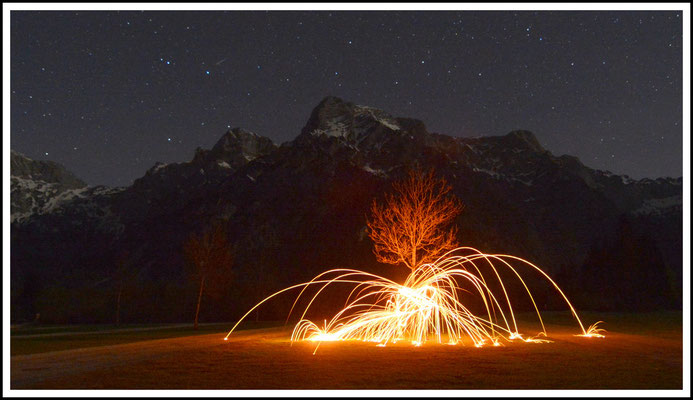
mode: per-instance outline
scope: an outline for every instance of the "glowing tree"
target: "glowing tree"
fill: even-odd
[[[408,179],[394,183],[394,193],[386,195],[384,204],[372,203],[372,217],[368,220],[369,233],[375,244],[374,252],[380,262],[407,265],[411,270],[403,285],[373,274],[350,268],[331,269],[318,275],[310,281],[287,287],[265,298],[243,315],[226,336],[225,341],[245,318],[265,302],[285,292],[301,289],[289,312],[289,318],[310,286],[315,289],[291,335],[291,342],[306,340],[318,342],[313,355],[322,342],[352,340],[375,342],[380,346],[408,339],[417,347],[430,340],[454,345],[468,341],[479,347],[489,344],[498,346],[518,340],[530,343],[545,343],[550,342],[540,313],[533,296],[520,272],[524,269],[537,272],[563,299],[579,325],[581,337],[604,337],[598,321],[586,329],[566,295],[548,275],[531,262],[507,254],[487,254],[470,247],[456,247],[456,228],[447,228],[462,209],[462,204],[450,194],[451,189],[444,179],[436,179],[432,172],[410,171]],[[533,306],[542,329],[535,337],[524,337],[519,330],[509,293],[499,273],[500,269],[509,270],[524,288]],[[343,309],[330,319],[323,319],[320,325],[306,318],[307,312],[328,285],[344,284],[353,286]],[[480,312],[474,312],[465,305],[470,296],[475,296],[484,307]]]
[[[214,276],[223,275],[225,269],[231,266],[233,259],[233,252],[232,247],[227,239],[226,233],[221,225],[217,224],[210,229],[198,235],[192,234],[184,244],[184,255],[186,259],[195,269],[196,275],[200,278],[200,283],[194,322],[194,329],[198,329],[198,321],[201,299],[205,286],[205,282],[209,277]]]
[[[426,172],[411,170],[407,179],[393,183],[394,193],[386,195],[384,204],[379,204],[374,200],[371,209],[372,216],[368,221],[369,234],[374,243],[374,252],[379,262],[394,264],[402,263],[413,270],[423,264],[432,262],[448,251],[456,247],[456,227],[446,228],[463,209],[462,203],[450,193],[451,188],[444,179],[435,178],[433,171]]]

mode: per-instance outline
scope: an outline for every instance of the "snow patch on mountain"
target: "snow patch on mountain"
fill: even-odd
[[[398,123],[390,116],[381,110],[371,107],[359,105],[355,107],[355,113],[357,116],[361,116],[365,114],[372,119],[389,128],[396,131],[401,129]]]
[[[663,198],[659,198],[645,199],[640,207],[632,212],[633,214],[640,215],[659,215],[667,212],[668,210],[682,207],[682,195],[675,195]]]
[[[48,202],[65,190],[59,183],[49,183],[44,181],[16,176],[11,176],[11,222],[20,221],[36,213],[39,213]]]
[[[98,196],[111,195],[125,190],[125,187],[114,188],[110,188],[102,186],[86,187],[66,190],[58,184],[12,176],[11,205],[12,210],[11,215],[11,223],[17,222],[21,222],[32,216],[53,213],[57,212],[79,200],[89,202],[92,197]]]
[[[388,177],[387,171],[386,173],[383,169],[376,169],[372,168],[368,165],[366,165],[362,167],[365,171],[377,176],[384,178]]]
[[[44,206],[40,211],[40,213],[48,213],[52,212],[66,202],[70,201],[76,198],[85,198],[89,188],[81,188],[79,189],[74,189],[65,191],[50,199]]]
[[[529,186],[533,185],[533,180],[529,179],[523,179],[518,176],[527,176],[531,174],[527,173],[523,174],[518,174],[515,176],[503,174],[496,171],[491,170],[483,168],[473,167],[472,168],[473,171],[483,173],[489,175],[495,179],[501,181],[514,182],[518,182],[523,184]]]
[[[153,168],[152,167],[152,172],[155,173],[164,168],[168,165],[168,164],[160,162],[157,162]]]
[[[324,135],[332,137],[346,137],[348,133],[348,129],[346,125],[342,122],[334,121],[335,120],[330,120],[326,122],[324,129],[315,129],[310,133],[315,136]]]

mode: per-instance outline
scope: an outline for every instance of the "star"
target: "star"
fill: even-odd
[[[253,13],[253,18],[239,18],[243,12],[207,13],[203,20],[215,29],[212,35],[195,13],[138,12],[104,13],[113,16],[113,24],[106,23],[94,13],[61,13],[54,21],[42,13],[14,14],[17,45],[11,59],[14,120],[17,150],[39,148],[55,156],[75,147],[101,152],[111,162],[118,157],[90,132],[104,131],[115,114],[128,117],[118,120],[119,139],[109,135],[109,144],[115,148],[143,146],[147,141],[133,132],[166,132],[165,140],[151,138],[170,153],[171,160],[184,161],[198,142],[211,144],[214,127],[243,126],[280,142],[290,141],[302,129],[304,116],[325,95],[337,95],[348,101],[374,106],[401,117],[418,117],[446,135],[500,134],[511,125],[554,138],[546,144],[547,149],[571,136],[584,135],[585,139],[567,151],[591,162],[594,150],[619,143],[619,149],[599,154],[600,163],[625,159],[622,152],[631,152],[626,163],[610,166],[617,173],[630,168],[633,175],[649,173],[657,165],[678,175],[678,158],[651,155],[652,163],[639,158],[638,126],[646,126],[664,153],[681,133],[679,88],[681,83],[682,13],[676,10],[627,12],[615,10],[586,13],[554,12],[499,12],[494,20],[481,12],[441,11],[434,20],[425,13],[370,13],[328,12]],[[120,176],[112,172],[98,174],[94,162],[91,169],[72,171],[95,183],[124,183],[145,173],[133,167]],[[44,145],[39,134],[50,130],[50,122],[60,118],[60,139]],[[250,118],[261,105],[284,112],[272,119]],[[80,34],[85,40],[56,43],[53,33]],[[467,115],[457,112],[461,106],[475,106]],[[673,111],[655,116],[650,107]],[[51,26],[51,34],[39,32],[39,26]],[[613,143],[606,131],[621,135]],[[195,136],[209,127],[204,141]],[[133,149],[126,156],[131,162],[138,153]],[[409,102],[427,106],[414,111]],[[57,50],[71,56],[60,60]],[[57,143],[73,143],[57,150]],[[205,129],[187,129],[194,123]],[[40,90],[36,98],[28,92]],[[146,157],[137,168],[145,168]]]

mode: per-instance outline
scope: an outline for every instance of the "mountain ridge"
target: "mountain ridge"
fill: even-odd
[[[215,221],[226,224],[237,251],[237,291],[264,291],[311,278],[329,266],[362,266],[375,272],[400,273],[398,268],[376,264],[364,228],[371,201],[389,190],[391,182],[404,176],[410,167],[432,168],[449,182],[466,207],[458,219],[461,242],[488,251],[505,252],[533,260],[575,292],[576,300],[587,307],[628,308],[632,302],[642,308],[677,305],[680,279],[681,178],[635,180],[586,167],[575,156],[555,156],[542,147],[532,132],[519,130],[495,137],[461,138],[428,132],[420,120],[390,116],[386,112],[328,96],[314,108],[303,129],[293,140],[277,145],[271,140],[239,128],[228,130],[209,151],[198,148],[190,161],[170,164],[157,163],[129,187],[86,191],[57,207],[13,222],[13,272],[19,282],[16,296],[24,299],[25,314],[39,306],[25,294],[39,265],[54,265],[53,278],[70,281],[59,266],[88,271],[94,261],[104,266],[87,274],[107,279],[121,250],[137,256],[139,286],[155,285],[160,295],[180,296],[185,287],[184,268],[180,250],[185,237]],[[588,288],[603,280],[616,279],[598,265],[613,265],[608,256],[636,259],[638,251],[647,252],[653,272],[643,281],[612,283],[620,291],[613,301],[597,304]],[[637,303],[632,300],[654,289],[667,291],[667,297],[652,304]],[[165,314],[142,298],[132,319],[143,318],[147,311],[165,319]],[[56,242],[65,249],[60,255],[51,254]],[[218,305],[232,314],[241,306]]]

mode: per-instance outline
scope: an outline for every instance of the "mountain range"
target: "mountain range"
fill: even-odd
[[[127,265],[127,304],[124,321],[183,321],[191,315],[195,295],[182,255],[184,239],[217,221],[226,225],[236,253],[230,286],[212,293],[200,318],[219,319],[235,317],[271,292],[307,280],[325,270],[336,267],[357,268],[402,280],[407,268],[377,264],[365,227],[372,199],[379,199],[412,168],[432,169],[447,181],[466,208],[457,219],[460,243],[490,253],[512,254],[532,261],[552,276],[580,308],[600,310],[646,310],[681,307],[682,281],[682,178],[635,179],[587,167],[577,158],[567,155],[556,156],[544,148],[530,131],[517,130],[503,136],[467,138],[429,132],[422,120],[394,117],[381,110],[327,96],[315,107],[303,129],[292,141],[280,144],[240,128],[231,129],[210,149],[197,149],[190,162],[157,163],[128,187],[88,186],[56,163],[32,160],[16,152],[11,152],[11,300],[13,321],[32,319],[38,312],[43,320],[59,322],[110,322],[116,282],[123,280],[122,265]],[[537,298],[545,309],[559,308],[561,304],[537,284]],[[272,307],[263,318],[282,318],[285,306]]]

